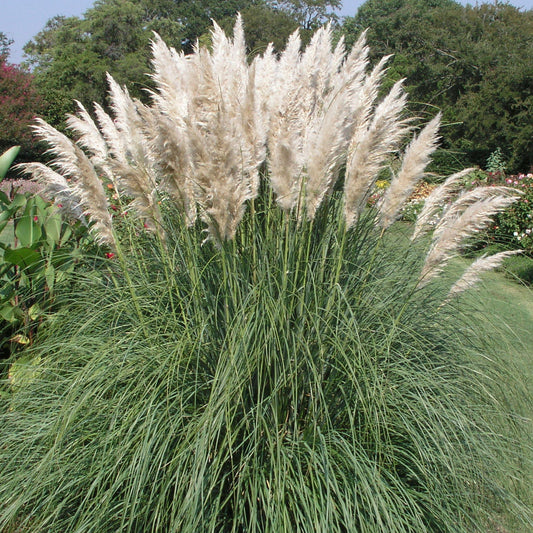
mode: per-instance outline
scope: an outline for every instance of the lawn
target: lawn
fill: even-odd
[[[485,310],[484,319],[494,326],[494,330],[503,331],[506,343],[500,353],[503,372],[508,372],[513,375],[516,385],[514,391],[508,391],[511,409],[515,414],[523,431],[524,441],[524,455],[522,459],[525,485],[530,487],[527,500],[533,509],[533,290],[524,284],[511,280],[502,272],[492,272],[483,276],[483,280],[479,287],[470,293],[467,298],[483,301]],[[496,527],[495,531],[504,531],[510,533],[527,533],[531,531],[526,527],[518,525],[510,519],[505,528]],[[468,260],[460,259],[456,263],[465,266],[469,264]],[[506,524],[506,519],[502,517],[502,522]]]

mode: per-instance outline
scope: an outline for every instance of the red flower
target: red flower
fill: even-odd
[[[33,222],[38,222],[38,216],[34,216],[33,220],[35,221]]]
[[[109,252],[105,254],[106,256],[106,258],[111,259],[115,256],[115,254],[111,252]]]

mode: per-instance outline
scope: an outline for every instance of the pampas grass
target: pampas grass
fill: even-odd
[[[25,385],[7,380],[1,401],[0,494],[0,530],[43,532],[263,532],[267,531],[456,532],[483,531],[501,504],[528,525],[532,519],[505,477],[520,480],[518,450],[506,410],[506,396],[493,388],[503,374],[490,363],[492,347],[485,344],[482,323],[464,319],[446,299],[452,281],[436,274],[472,233],[484,227],[490,216],[515,200],[504,191],[482,192],[482,197],[461,196],[441,214],[435,206],[455,188],[456,175],[428,202],[418,234],[426,230],[430,216],[442,217],[428,252],[424,239],[407,240],[392,223],[413,184],[421,177],[436,141],[438,116],[409,144],[390,192],[376,211],[365,204],[378,175],[399,152],[410,131],[401,82],[380,101],[378,95],[386,59],[369,72],[364,34],[346,58],[342,41],[332,50],[330,27],[319,30],[303,53],[296,33],[278,59],[271,50],[248,66],[240,17],[231,40],[215,24],[211,50],[197,48],[191,56],[176,53],[155,36],[153,45],[155,90],[151,106],[141,105],[110,78],[113,117],[96,105],[96,123],[83,108],[68,122],[79,137],[77,145],[42,122],[37,128],[57,156],[56,172],[31,164],[26,169],[78,200],[100,240],[116,247],[117,257],[79,271],[66,293],[57,295],[59,312],[43,326],[30,352]],[[135,213],[113,229],[98,171],[116,184],[122,205]],[[473,269],[478,272],[498,261],[488,258]],[[460,284],[474,279],[470,272]]]

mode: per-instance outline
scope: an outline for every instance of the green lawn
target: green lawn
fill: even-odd
[[[523,432],[524,439],[522,463],[526,482],[523,486],[530,486],[529,493],[525,499],[533,510],[533,289],[510,279],[502,272],[492,272],[484,275],[482,283],[467,296],[482,302],[485,310],[483,318],[497,330],[502,328],[506,342],[499,355],[504,369],[510,372],[516,380],[514,390],[508,391],[511,410],[515,413]],[[506,527],[496,526],[494,532],[519,533],[529,533],[531,529],[516,524],[507,517],[501,517],[501,523],[507,523]],[[460,263],[469,264],[466,260],[460,259]]]

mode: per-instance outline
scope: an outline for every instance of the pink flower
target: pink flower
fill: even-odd
[[[38,222],[38,216],[34,216],[33,220],[35,221],[33,222]]]

